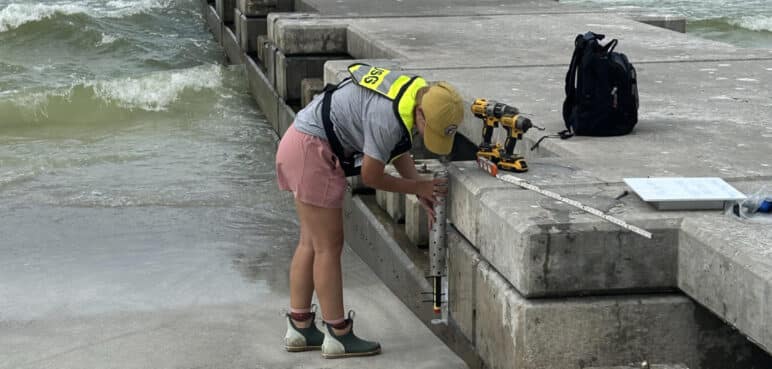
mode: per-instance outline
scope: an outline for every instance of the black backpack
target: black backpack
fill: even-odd
[[[632,131],[638,120],[638,111],[639,103],[636,70],[625,55],[613,51],[619,42],[615,39],[602,46],[599,41],[604,39],[605,35],[589,32],[576,37],[575,48],[567,75],[565,87],[566,97],[563,106],[563,116],[567,130],[568,138],[571,134],[591,136],[614,136],[627,134]]]

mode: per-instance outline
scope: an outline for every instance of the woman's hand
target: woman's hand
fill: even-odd
[[[418,196],[418,199],[421,205],[427,213],[429,222],[429,229],[431,229],[431,226],[434,222],[436,218],[434,210],[434,205],[433,201],[427,198]]]
[[[430,201],[431,203],[435,202],[438,197],[445,197],[447,193],[448,186],[448,182],[447,178],[434,178],[436,179],[418,181],[418,184],[416,194],[419,198],[423,198]]]
[[[426,211],[429,219],[429,228],[435,222],[436,218],[434,210],[434,204],[439,197],[445,197],[447,194],[447,190],[448,182],[447,178],[437,178],[431,180],[419,181],[417,195],[420,202]]]

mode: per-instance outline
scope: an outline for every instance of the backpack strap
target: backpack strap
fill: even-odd
[[[580,52],[584,46],[581,35],[578,35],[575,42],[575,48],[571,60],[568,73],[566,75],[565,92],[567,96],[573,96],[576,90],[575,82],[576,76],[576,70],[578,66],[578,61],[580,56]]]
[[[334,125],[331,119],[331,100],[333,92],[346,82],[348,78],[337,85],[330,84],[326,85],[323,91],[324,94],[322,102],[322,121],[327,140],[330,145],[333,152],[336,156],[344,172],[346,177],[353,176],[360,174],[361,168],[356,166],[355,159],[353,158],[346,158],[343,147],[334,131]]]
[[[555,134],[547,135],[542,136],[539,140],[537,140],[535,144],[531,146],[530,151],[532,151],[539,147],[542,141],[543,141],[548,138],[559,138],[563,140],[568,139],[574,136],[574,134],[568,130],[564,130]]]
[[[613,39],[603,47],[603,51],[608,54],[612,52],[614,50],[618,43],[618,41],[617,39]]]
[[[586,45],[586,37],[580,34],[575,38],[575,47],[565,81],[565,89],[566,97],[563,108],[563,114],[564,122],[567,131],[571,132],[570,118],[571,112],[576,102],[576,79],[577,69],[585,47]]]

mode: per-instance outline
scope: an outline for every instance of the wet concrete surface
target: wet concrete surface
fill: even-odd
[[[280,345],[286,325],[281,314],[288,301],[287,268],[297,236],[292,218],[278,224],[274,233],[259,230],[263,210],[225,207],[192,207],[188,208],[146,207],[111,209],[33,206],[4,209],[0,233],[6,236],[0,246],[0,343],[0,368],[276,368],[367,367],[463,368],[464,364],[418,321],[353,252],[344,253],[346,306],[358,311],[356,329],[362,336],[382,341],[384,353],[379,357],[327,361],[317,352],[286,354]],[[277,212],[287,216],[291,199]]]

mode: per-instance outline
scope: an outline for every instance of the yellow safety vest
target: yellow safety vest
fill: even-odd
[[[394,107],[395,115],[405,128],[408,139],[408,151],[412,140],[412,133],[414,126],[414,111],[416,104],[416,98],[418,90],[423,87],[427,86],[427,82],[423,78],[416,76],[408,75],[382,68],[374,67],[366,64],[358,63],[350,65],[348,70],[351,75],[351,79],[360,86],[376,92],[388,98],[394,102]],[[398,155],[406,151],[399,147],[394,150],[403,152],[392,153]]]
[[[329,85],[325,87],[322,105],[322,116],[323,124],[328,141],[333,151],[338,158],[346,176],[358,175],[361,171],[361,162],[355,153],[354,158],[346,157],[342,146],[334,131],[330,115],[332,93],[338,88],[350,80],[362,87],[376,92],[393,101],[394,112],[403,130],[402,136],[391,152],[389,162],[410,150],[412,146],[412,133],[414,126],[414,111],[416,104],[416,97],[419,89],[427,85],[426,81],[420,77],[407,75],[381,68],[373,67],[366,64],[357,63],[348,67],[351,78],[344,81],[337,85]]]

